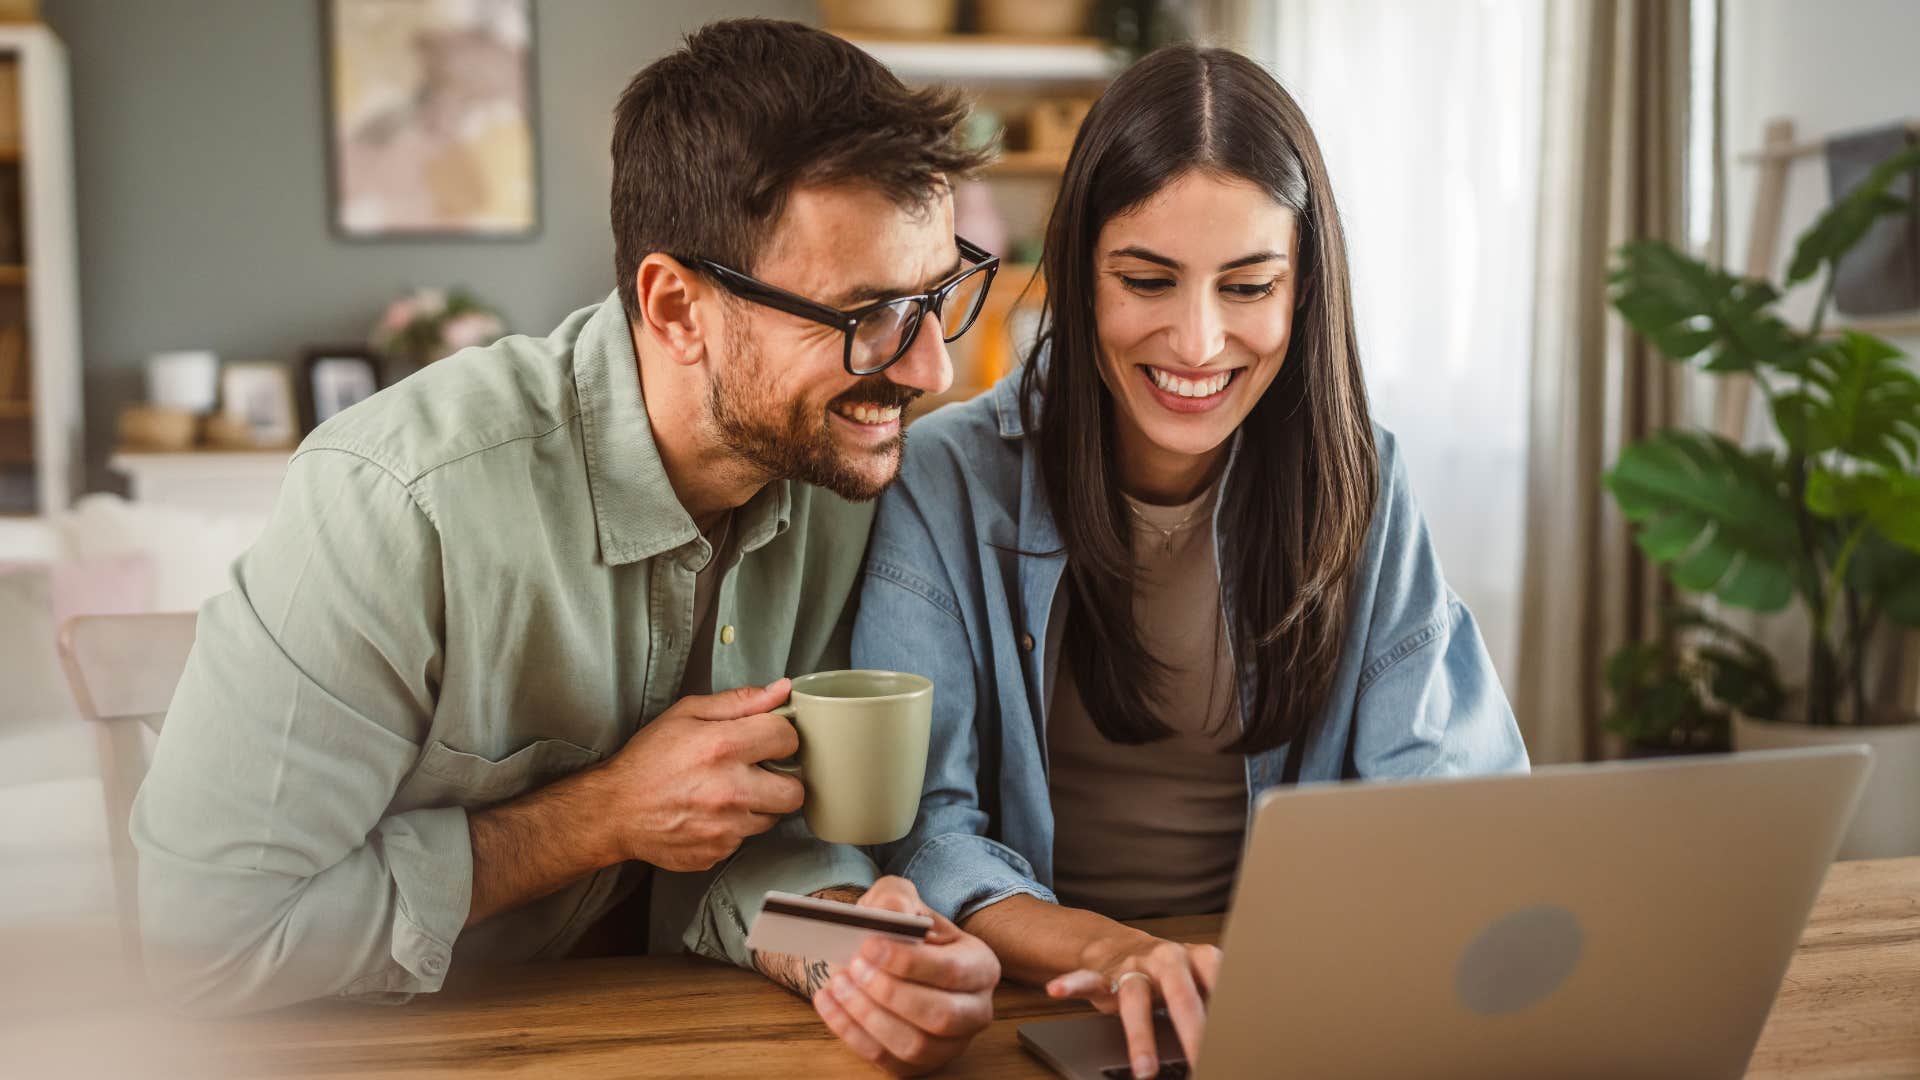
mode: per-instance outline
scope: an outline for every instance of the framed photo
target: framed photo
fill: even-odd
[[[381,388],[380,361],[372,351],[357,346],[308,349],[301,367],[302,417],[303,428],[309,431],[345,409],[370,397]]]
[[[270,363],[230,363],[225,366],[221,374],[222,416],[227,422],[227,429],[236,433],[243,432],[248,443],[261,448],[290,447],[295,443],[299,433],[295,399],[291,379],[285,365]]]
[[[318,0],[323,4],[332,228],[343,237],[362,239],[437,237],[512,238],[530,236],[537,228],[537,158],[534,127],[533,28],[531,0]]]

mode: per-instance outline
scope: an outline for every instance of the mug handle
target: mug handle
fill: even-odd
[[[798,777],[801,769],[798,753],[794,755],[778,759],[769,759],[758,762],[760,766],[769,770]],[[796,721],[796,710],[792,704],[785,704],[768,711],[772,714],[783,717],[792,723]]]

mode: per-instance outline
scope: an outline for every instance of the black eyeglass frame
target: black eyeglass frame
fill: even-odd
[[[963,259],[973,261],[947,280],[927,292],[883,299],[846,311],[826,305],[772,285],[708,259],[698,258],[679,260],[711,276],[735,296],[843,331],[843,368],[852,376],[876,375],[894,364],[910,349],[928,310],[940,314],[941,306],[954,290],[975,274],[987,274],[973,308],[960,328],[949,337],[942,331],[944,343],[956,342],[978,319],[1000,264],[1000,258],[956,235],[955,242]],[[863,317],[906,301],[915,301],[915,309],[905,324],[893,353],[881,364],[862,370],[854,368],[852,357],[856,330]]]

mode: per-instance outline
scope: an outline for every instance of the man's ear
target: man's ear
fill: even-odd
[[[666,358],[675,363],[685,365],[698,364],[706,358],[709,343],[718,330],[712,323],[713,305],[700,302],[713,296],[711,288],[704,278],[671,256],[656,252],[646,256],[636,269],[636,296],[640,328]]]

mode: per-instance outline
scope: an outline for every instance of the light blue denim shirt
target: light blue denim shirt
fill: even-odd
[[[957,921],[1010,895],[1026,893],[1051,902],[1053,830],[1044,727],[1052,656],[1046,655],[1046,628],[1066,562],[1059,550],[1061,541],[1044,495],[1035,444],[1023,435],[1017,370],[985,396],[940,410],[913,426],[899,481],[883,497],[870,543],[853,643],[855,666],[919,672],[935,682],[933,731],[921,808],[909,836],[871,852],[887,872],[909,877],[929,905]],[[1298,762],[1302,782],[1527,771],[1529,758],[1473,617],[1448,587],[1391,434],[1375,427],[1382,485],[1351,595],[1345,643],[1330,695]],[[1246,758],[1249,814],[1259,792],[1281,783],[1289,748],[1284,746]],[[1245,664],[1239,674],[1243,724],[1254,671]],[[1233,605],[1230,583],[1223,583],[1222,605]]]

